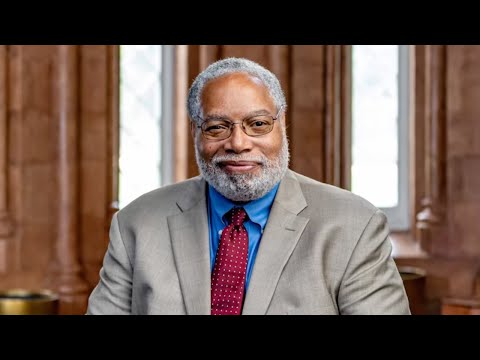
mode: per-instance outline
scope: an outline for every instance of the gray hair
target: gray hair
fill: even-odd
[[[201,100],[201,96],[204,88],[207,83],[212,80],[231,73],[246,73],[259,79],[264,84],[273,100],[278,112],[282,106],[284,112],[286,109],[286,103],[285,96],[278,79],[273,73],[257,63],[244,58],[232,58],[234,57],[220,60],[211,64],[202,72],[195,79],[189,91],[187,103],[189,117],[193,121],[199,124],[203,115],[203,110]]]

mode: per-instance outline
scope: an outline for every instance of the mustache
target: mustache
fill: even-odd
[[[217,155],[213,157],[211,161],[214,165],[218,166],[220,163],[228,161],[234,161],[238,162],[241,161],[256,162],[264,166],[267,162],[267,158],[264,156],[242,156],[231,154],[229,155]]]

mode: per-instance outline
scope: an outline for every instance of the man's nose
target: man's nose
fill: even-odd
[[[251,144],[251,138],[244,131],[241,123],[234,123],[232,126],[232,131],[231,135],[225,145],[225,149],[238,153],[250,150],[252,145]]]

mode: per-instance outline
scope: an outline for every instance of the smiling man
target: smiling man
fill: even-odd
[[[195,79],[189,92],[188,107],[197,163],[201,176],[145,194],[114,215],[110,232],[110,242],[100,274],[100,282],[90,296],[87,314],[202,314],[225,315],[254,314],[410,314],[409,305],[400,275],[392,258],[388,227],[385,215],[365,200],[347,191],[309,179],[288,169],[289,153],[285,127],[286,100],[278,80],[270,71],[247,59],[229,58],[213,63]]]

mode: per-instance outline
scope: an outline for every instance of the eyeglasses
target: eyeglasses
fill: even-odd
[[[197,128],[200,128],[204,137],[210,140],[223,140],[229,138],[232,134],[234,125],[240,124],[242,129],[248,136],[257,137],[270,133],[274,126],[274,121],[277,120],[283,107],[282,105],[275,117],[271,115],[257,115],[248,117],[239,122],[232,122],[225,118],[217,118],[204,120],[201,125],[197,125]]]

